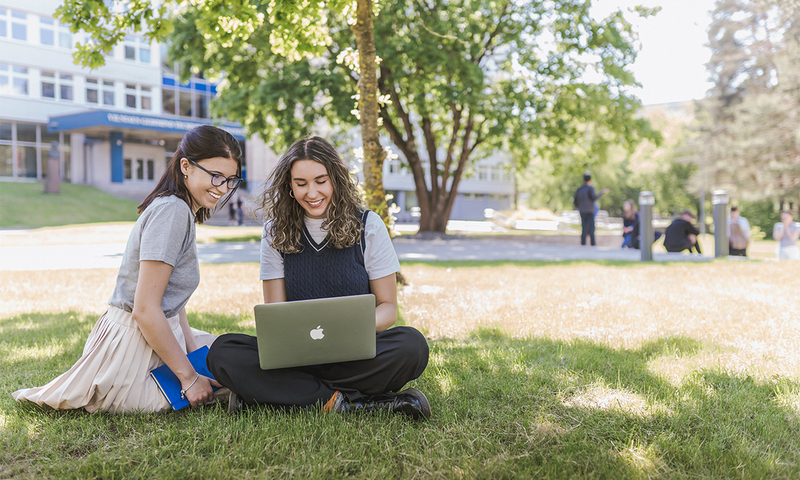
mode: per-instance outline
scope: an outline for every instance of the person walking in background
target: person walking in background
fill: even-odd
[[[232,226],[236,224],[236,207],[235,202],[231,201],[228,204],[229,220],[227,225]]]
[[[581,245],[585,245],[587,235],[592,246],[596,246],[595,233],[595,202],[611,190],[607,189],[602,190],[598,196],[595,191],[592,185],[591,175],[588,172],[583,175],[584,185],[577,189],[574,196],[574,204],[580,213],[581,223]]]
[[[798,248],[797,242],[800,237],[800,227],[793,222],[793,214],[790,210],[785,210],[780,213],[781,222],[775,225],[773,231],[773,238],[778,241],[777,260],[800,260],[800,248]]]
[[[243,200],[239,196],[236,201],[236,218],[237,224],[238,226],[242,226],[244,222],[243,217],[244,219]]]
[[[746,250],[749,244],[751,236],[751,228],[749,222],[746,218],[741,216],[738,207],[734,206],[730,208],[730,214],[727,220],[727,233],[729,241],[729,255],[736,256],[747,256]]]
[[[697,218],[690,210],[684,210],[681,215],[672,222],[665,232],[664,246],[668,252],[681,252],[688,249],[691,254],[693,249],[699,254],[701,254],[698,238],[700,231],[691,223]]]
[[[633,200],[629,200],[624,201],[623,208],[623,231],[622,229],[623,239],[622,248],[634,248],[632,242],[633,234],[635,226],[638,226],[639,220],[639,213],[636,205]]]

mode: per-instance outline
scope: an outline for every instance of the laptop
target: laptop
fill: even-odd
[[[260,366],[264,370],[360,360],[374,358],[376,354],[375,299],[373,294],[357,295],[255,305],[254,311]]]

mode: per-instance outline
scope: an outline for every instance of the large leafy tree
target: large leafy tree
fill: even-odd
[[[380,143],[378,109],[377,71],[373,33],[373,1],[367,0],[327,0],[323,2],[243,1],[214,0],[162,2],[157,5],[148,0],[129,0],[124,2],[84,0],[66,0],[57,13],[62,23],[70,26],[73,32],[86,31],[91,41],[78,45],[74,55],[76,63],[95,68],[105,63],[104,54],[131,32],[141,32],[150,40],[163,41],[172,36],[174,19],[184,22],[190,17],[193,24],[191,43],[210,57],[222,52],[246,56],[255,48],[264,48],[287,61],[295,61],[307,56],[323,55],[329,43],[327,14],[349,18],[358,54],[357,70],[359,99],[358,105],[363,149],[365,189],[368,204],[388,223],[389,219],[382,181],[382,167],[386,154]],[[251,133],[260,123],[248,121],[247,110],[227,115],[232,119],[242,121]],[[225,74],[224,64],[207,65],[211,78]],[[187,76],[197,68],[184,68],[182,74]],[[175,51],[183,51],[185,45],[176,44]],[[186,31],[184,27],[183,34],[176,41],[184,40]],[[224,108],[216,111],[230,111]]]
[[[772,0],[718,0],[708,34],[713,56],[707,66],[714,85],[708,98],[699,103],[698,123],[703,151],[703,167],[707,169],[716,186],[726,188],[738,198],[751,201],[772,200],[788,206],[794,205],[800,195],[800,77],[800,13],[795,2]]]
[[[421,213],[420,231],[444,232],[460,184],[472,160],[500,151],[515,157],[521,165],[534,156],[561,158],[570,153],[567,167],[579,171],[587,165],[602,160],[609,145],[619,143],[631,148],[644,136],[653,136],[646,121],[635,116],[640,103],[626,91],[636,82],[625,67],[635,59],[634,34],[621,12],[599,21],[591,17],[588,2],[577,0],[538,2],[471,0],[432,2],[412,0],[386,0],[375,20],[375,44],[380,61],[377,85],[382,95],[380,113],[384,130],[412,172]],[[212,44],[201,33],[193,11],[184,11],[175,26],[173,55],[187,65],[207,71],[226,71],[226,83],[217,103],[218,113],[237,119],[276,142],[290,142],[297,133],[310,130],[322,119],[334,125],[349,126],[356,122],[351,112],[360,78],[352,60],[356,46],[346,24],[333,25],[330,32],[333,41],[320,57],[290,61],[268,49],[269,29],[254,30],[250,36],[224,45]]]

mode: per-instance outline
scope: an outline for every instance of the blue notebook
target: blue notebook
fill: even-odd
[[[187,399],[181,399],[181,385],[176,375],[175,375],[166,364],[151,371],[150,374],[174,410],[180,410],[191,405]],[[209,349],[206,345],[188,354],[187,357],[197,373],[210,378],[214,378],[207,368],[206,363],[206,359]],[[211,387],[216,391],[220,387]]]

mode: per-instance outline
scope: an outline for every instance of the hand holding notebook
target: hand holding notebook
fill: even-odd
[[[183,398],[181,382],[166,364],[151,371],[150,374],[174,410],[180,410],[190,405],[189,399]],[[211,379],[215,379],[206,366],[206,358],[210,348],[204,346],[186,355],[197,373]],[[216,391],[220,387],[211,387]]]

